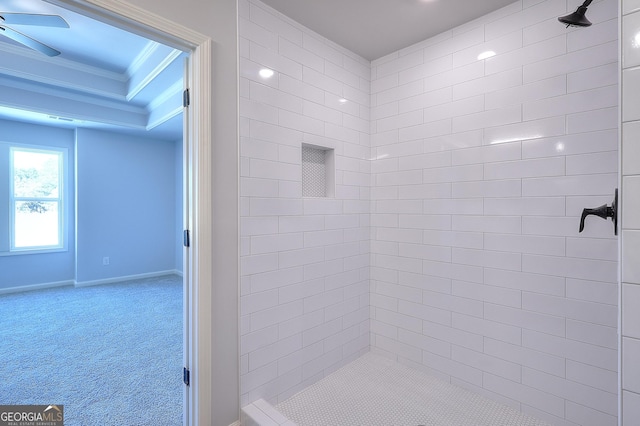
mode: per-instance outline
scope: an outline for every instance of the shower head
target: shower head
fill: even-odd
[[[592,24],[585,16],[586,10],[587,12],[587,7],[591,4],[592,0],[587,0],[580,6],[579,6],[575,12],[565,16],[557,18],[560,22],[567,25],[567,27],[572,26],[587,27]]]

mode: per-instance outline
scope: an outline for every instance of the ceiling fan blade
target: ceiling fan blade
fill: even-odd
[[[43,26],[65,28],[69,28],[68,24],[61,16],[57,15],[32,14],[24,13],[8,13],[0,12],[0,21],[4,21],[4,23],[12,25],[24,25]]]
[[[62,53],[48,46],[25,35],[8,27],[0,25],[0,34],[5,36],[32,49],[36,50],[49,56],[56,56]]]

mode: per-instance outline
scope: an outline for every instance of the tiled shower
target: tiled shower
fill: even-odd
[[[590,28],[567,29],[556,20],[580,5],[572,0],[521,0],[481,18],[370,63],[255,0],[239,1],[240,61],[241,252],[241,406],[260,399],[278,403],[370,350],[558,425],[616,425],[618,408],[618,242],[611,222],[588,216],[584,233],[577,232],[582,208],[610,204],[618,181],[618,3],[614,0],[595,0],[589,8]],[[317,188],[316,182],[325,185],[311,196],[303,196],[303,186]],[[303,160],[303,148],[315,152],[314,160]]]

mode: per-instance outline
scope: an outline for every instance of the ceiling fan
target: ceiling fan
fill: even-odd
[[[13,40],[25,46],[50,56],[58,56],[61,52],[46,45],[10,27],[10,25],[26,25],[65,28],[69,28],[68,24],[61,16],[57,15],[32,14],[24,13],[8,13],[0,12],[0,34]]]

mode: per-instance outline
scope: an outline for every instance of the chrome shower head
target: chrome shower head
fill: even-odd
[[[592,3],[592,0],[587,0],[580,6],[579,6],[575,12],[565,16],[557,18],[560,22],[567,25],[567,27],[572,26],[587,27],[593,24],[585,17],[585,15],[588,6]]]

